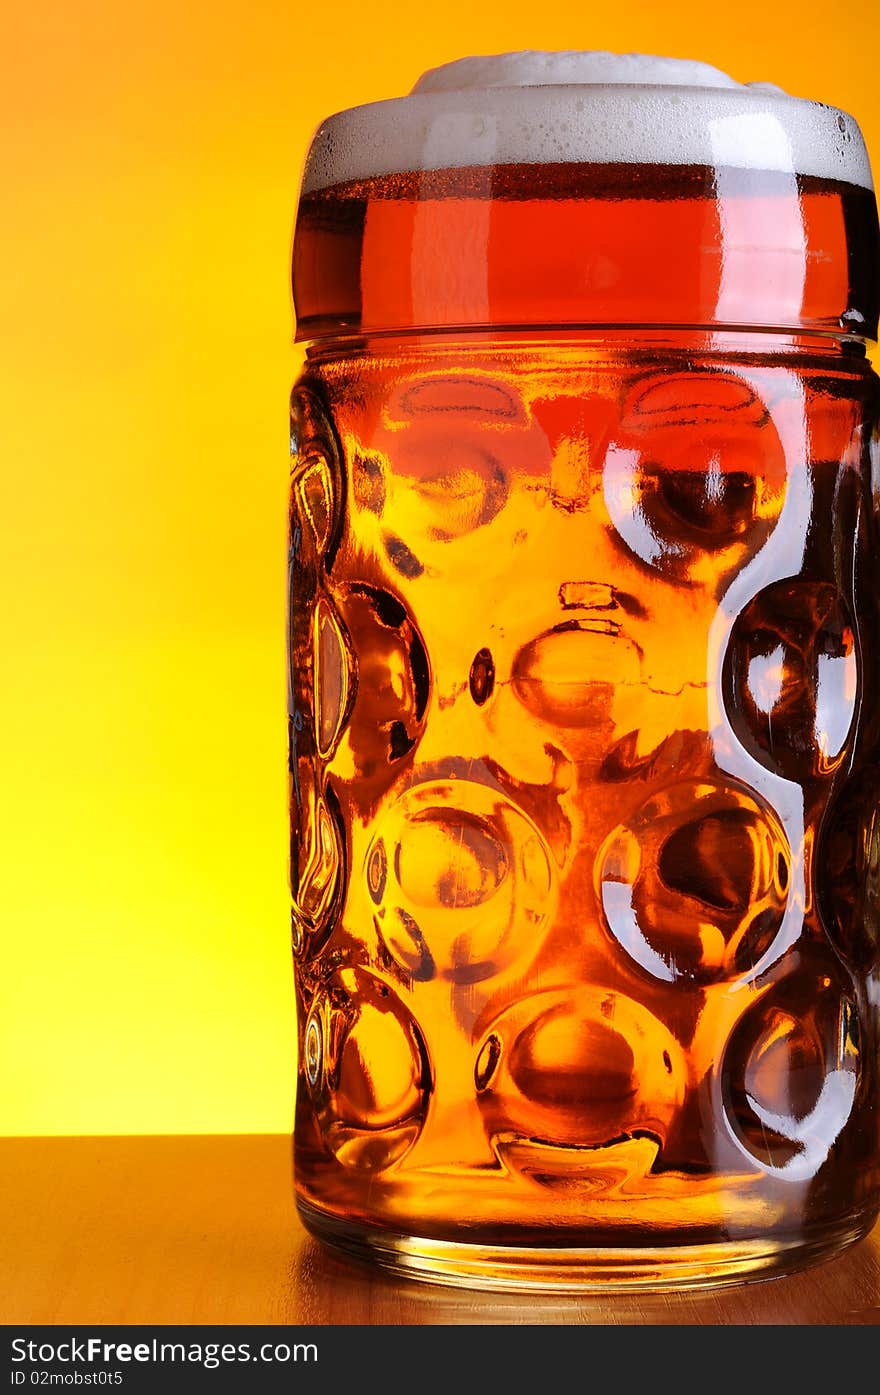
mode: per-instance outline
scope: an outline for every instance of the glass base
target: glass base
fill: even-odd
[[[605,1248],[505,1246],[431,1239],[380,1229],[332,1216],[299,1199],[297,1203],[302,1222],[317,1239],[356,1259],[371,1262],[401,1278],[460,1288],[565,1293],[657,1291],[722,1287],[774,1277],[820,1263],[860,1240],[871,1228],[874,1216],[840,1223],[806,1239],[754,1238],[688,1246]]]

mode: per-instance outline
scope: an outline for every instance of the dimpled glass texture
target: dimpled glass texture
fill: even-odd
[[[880,994],[880,770],[877,384],[864,361],[775,349],[738,335],[720,348],[671,332],[637,344],[612,335],[437,336],[312,357],[292,395],[290,743],[293,917],[299,1056],[295,1152],[298,1199],[306,1222],[324,1238],[428,1278],[486,1284],[707,1283],[805,1261],[862,1234],[878,1206],[878,1005]]]

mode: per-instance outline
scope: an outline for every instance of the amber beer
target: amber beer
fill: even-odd
[[[864,354],[877,322],[877,212],[865,153],[852,118],[768,89],[742,89],[711,69],[594,55],[521,55],[432,75],[409,98],[344,113],[319,130],[306,170],[294,245],[294,299],[306,363],[292,396],[290,691],[293,931],[299,1041],[295,1160],[299,1210],[318,1236],[387,1265],[448,1282],[575,1287],[720,1282],[811,1261],[861,1236],[880,1208],[877,970],[880,965],[880,521],[876,497],[878,385]]]
[[[721,293],[728,324],[770,330],[781,325],[864,332],[877,307],[877,215],[874,191],[839,180],[748,169],[649,165],[618,166],[573,164],[514,165],[408,172],[353,181],[303,196],[299,210],[293,278],[301,338],[343,333],[394,332],[429,324],[432,328],[549,326],[606,320],[609,328],[622,325],[713,326]],[[742,242],[724,241],[731,231],[740,232]]]

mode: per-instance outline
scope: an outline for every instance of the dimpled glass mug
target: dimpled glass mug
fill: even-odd
[[[320,126],[306,164],[294,245],[294,302],[306,362],[292,395],[290,679],[293,935],[300,1049],[294,1146],[297,1199],[305,1223],[323,1239],[403,1272],[442,1282],[564,1288],[719,1283],[811,1262],[864,1235],[880,1205],[878,1026],[880,943],[880,472],[877,383],[864,352],[877,327],[877,215],[865,147],[852,117],[761,84],[743,87],[706,65],[605,54],[523,54],[461,61],[425,75],[411,96],[344,112]]]

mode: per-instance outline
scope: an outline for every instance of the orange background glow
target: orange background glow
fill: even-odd
[[[286,882],[286,758],[284,624],[288,390],[296,370],[286,276],[292,221],[304,152],[317,121],[341,107],[404,93],[423,69],[464,54],[523,48],[613,48],[704,58],[744,80],[760,77],[851,110],[880,162],[880,108],[875,71],[876,0],[856,0],[843,11],[819,0],[601,4],[452,0],[415,8],[408,0],[302,5],[276,0],[33,0],[6,13],[2,64],[3,324],[0,419],[5,486],[0,557],[4,585],[1,704],[4,961],[2,1128],[9,1133],[285,1131],[292,1117],[295,1041]]]

